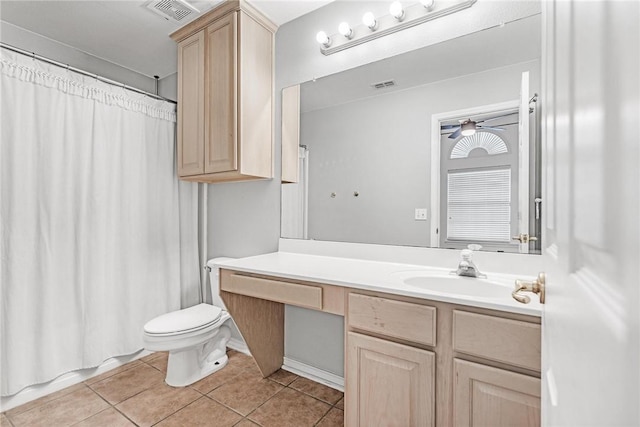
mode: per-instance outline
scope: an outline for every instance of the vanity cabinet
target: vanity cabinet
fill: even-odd
[[[353,288],[316,282],[222,269],[220,279],[221,295],[264,376],[269,376],[284,364],[284,305],[288,304],[345,316],[345,427],[395,426],[403,427],[416,426],[521,426],[532,427],[540,425],[541,322],[539,317],[458,304]]]
[[[273,178],[273,58],[275,25],[244,1],[227,1],[170,36],[178,43],[178,81],[177,168],[180,179],[199,182],[221,182]]]
[[[345,393],[345,426],[362,427],[371,425],[424,426],[443,425],[466,426],[540,426],[540,378],[541,332],[539,318],[394,295],[357,291],[349,292],[347,297]]]
[[[541,422],[540,406],[541,380],[537,378],[505,370],[463,360],[454,359],[454,426],[510,426],[529,427],[540,426]]]
[[[347,364],[346,368],[349,378],[346,392],[349,408],[346,414],[345,426],[387,427],[395,426],[402,427],[434,426],[435,416],[435,354],[432,352],[356,333],[350,332],[347,335]]]

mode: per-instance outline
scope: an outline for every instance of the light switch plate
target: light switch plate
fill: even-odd
[[[425,208],[416,208],[415,210],[415,214],[414,218],[415,220],[426,221],[427,219],[427,209]]]

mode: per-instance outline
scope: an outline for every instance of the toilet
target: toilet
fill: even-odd
[[[210,282],[213,305],[203,303],[184,309],[164,314],[152,319],[144,325],[144,346],[146,350],[155,351],[169,351],[166,381],[169,386],[180,387],[189,385],[223,368],[227,363],[226,347],[231,335],[229,327],[224,325],[231,317],[219,295],[219,269],[215,268],[212,264],[231,258],[216,258],[208,261],[207,265],[210,269]]]

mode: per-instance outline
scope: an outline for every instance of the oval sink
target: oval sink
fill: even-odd
[[[510,280],[490,279],[483,279],[453,275],[443,271],[435,270],[431,271],[410,271],[395,273],[394,275],[399,276],[403,283],[408,286],[439,293],[460,295],[472,297],[485,298],[509,298],[513,287]]]

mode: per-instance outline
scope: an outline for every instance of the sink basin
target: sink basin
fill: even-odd
[[[439,293],[481,298],[510,298],[510,294],[513,289],[513,283],[511,279],[490,277],[484,279],[458,276],[442,270],[424,270],[422,271],[406,271],[394,273],[393,275],[399,277],[406,286],[417,288],[427,291]]]

